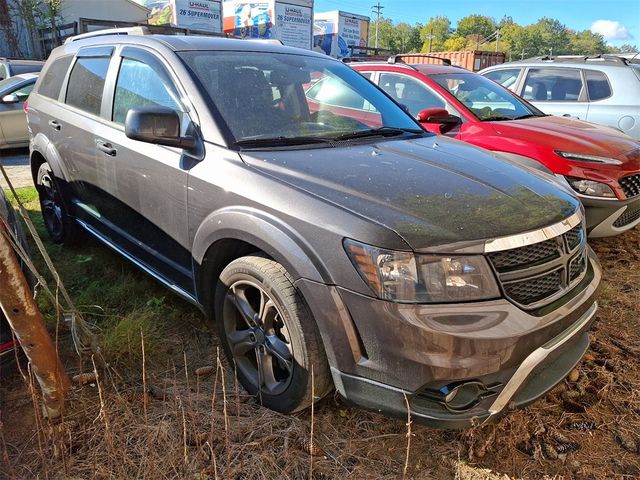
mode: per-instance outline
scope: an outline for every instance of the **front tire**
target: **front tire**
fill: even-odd
[[[225,352],[230,361],[235,364],[239,381],[248,392],[257,396],[264,406],[283,413],[290,413],[304,409],[330,391],[332,384],[326,356],[316,323],[303,298],[294,285],[291,277],[282,265],[270,259],[259,256],[246,256],[233,261],[221,273],[215,292],[215,317]],[[312,395],[311,372],[313,368],[315,399]]]

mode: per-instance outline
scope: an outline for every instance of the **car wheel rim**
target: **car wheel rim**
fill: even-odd
[[[62,208],[57,200],[58,196],[51,176],[47,173],[41,178],[40,187],[40,193],[41,209],[43,217],[47,230],[54,236],[60,235],[62,231]]]
[[[289,333],[280,311],[271,296],[261,286],[246,280],[241,280],[232,284],[227,291],[223,313],[223,317],[226,339],[236,365],[248,380],[256,392],[272,395],[278,395],[285,391],[290,384],[294,368],[294,361]]]

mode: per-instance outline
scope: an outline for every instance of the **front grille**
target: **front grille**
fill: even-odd
[[[587,268],[586,237],[583,225],[579,224],[560,236],[525,246],[491,253],[487,255],[497,274],[506,297],[524,309],[533,309],[546,305],[568,292],[584,275]]]
[[[612,225],[617,228],[621,228],[631,224],[640,218],[640,205],[634,210],[627,209]]]
[[[628,176],[620,179],[619,182],[627,198],[630,198],[635,196],[640,195],[640,173],[635,175]]]
[[[502,251],[488,254],[494,266],[499,272],[503,271],[507,271],[515,267],[516,268],[524,264],[536,264],[560,257],[561,252],[555,239],[545,241],[541,242],[516,249]]]
[[[518,303],[524,305],[528,305],[552,296],[558,293],[562,290],[562,270],[557,270],[553,272],[548,273],[536,278],[530,278],[522,281],[505,284],[504,288],[507,295]]]

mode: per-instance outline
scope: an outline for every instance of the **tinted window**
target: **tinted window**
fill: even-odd
[[[488,72],[484,76],[515,92],[516,82],[521,70],[519,69],[504,69]]]
[[[373,74],[373,72],[359,72],[362,76],[370,80]]]
[[[538,68],[530,69],[527,75],[522,95],[525,99],[533,101],[552,101],[573,102],[578,101],[583,87],[580,70],[571,68]]]
[[[0,81],[5,79],[8,77],[7,70],[4,64],[0,64]]]
[[[589,97],[590,100],[594,101],[603,99],[611,96],[612,94],[609,82],[606,75],[600,71],[590,70],[585,70],[587,86]]]
[[[402,75],[386,73],[381,73],[380,77],[379,86],[399,103],[405,105],[413,116],[417,116],[420,111],[427,108],[440,107],[445,109],[445,102],[418,80]]]
[[[49,98],[58,99],[63,82],[73,58],[73,56],[66,56],[58,59],[49,65],[41,79],[39,84],[38,93]]]
[[[93,114],[99,115],[101,106],[105,78],[109,64],[111,58],[97,57],[98,58],[90,57],[88,58],[80,58],[79,57],[70,74],[67,91],[66,103]]]
[[[122,62],[116,86],[113,110],[113,121],[124,124],[128,109],[146,106],[162,106],[171,108],[175,110],[180,110],[177,93],[166,76],[154,70],[151,66],[136,60],[125,58]]]

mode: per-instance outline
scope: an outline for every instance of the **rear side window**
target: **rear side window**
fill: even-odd
[[[113,111],[113,121],[123,125],[129,109],[138,107],[151,106],[160,106],[172,108],[177,111],[181,110],[178,100],[178,96],[173,86],[164,75],[154,70],[151,66],[136,60],[124,58],[122,62],[115,91]]]
[[[38,92],[39,94],[52,99],[58,99],[63,82],[73,58],[73,56],[59,57],[50,65],[49,65],[40,81]]]
[[[485,73],[484,76],[515,92],[516,82],[521,70],[519,69],[502,69]]]
[[[78,58],[70,74],[67,91],[66,103],[70,105],[92,114],[99,115],[101,107],[103,93],[106,74],[109,66],[110,58],[104,57],[83,57]]]
[[[533,101],[550,101],[573,102],[579,101],[583,86],[580,70],[571,68],[534,68],[529,70],[525,83],[522,95],[525,99]]]
[[[594,70],[585,70],[588,94],[591,101],[596,101],[610,97],[612,93],[610,85],[607,76],[602,72]]]

